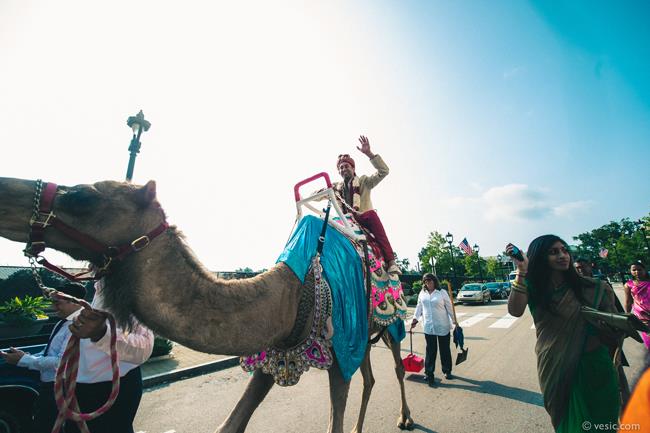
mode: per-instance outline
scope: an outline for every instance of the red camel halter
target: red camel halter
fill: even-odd
[[[30,258],[30,264],[34,261],[48,269],[70,280],[78,281],[99,279],[108,272],[109,267],[113,261],[121,260],[130,254],[142,250],[155,238],[164,232],[169,226],[164,219],[156,228],[128,243],[116,246],[109,246],[98,241],[92,237],[79,231],[60,220],[53,211],[53,207],[57,189],[57,183],[44,183],[39,179],[36,183],[33,214],[30,220],[30,229],[29,240],[24,251],[25,255]],[[47,247],[44,237],[47,227],[52,227],[84,247],[94,252],[102,255],[104,261],[99,267],[94,276],[85,276],[88,272],[73,275],[52,264],[40,255]]]
[[[72,281],[96,280],[106,275],[112,262],[123,259],[130,254],[142,250],[155,238],[164,232],[168,227],[168,223],[163,219],[159,226],[129,243],[117,246],[108,246],[66,224],[57,217],[53,210],[57,187],[54,183],[44,183],[39,179],[36,183],[33,214],[30,220],[29,240],[23,252],[29,259],[34,277],[45,296],[50,297],[55,290],[45,287],[36,269],[36,263]],[[116,324],[112,315],[104,312],[109,322],[110,334],[110,352],[112,375],[111,393],[106,403],[91,413],[81,413],[75,393],[76,382],[79,363],[80,349],[79,337],[71,335],[57,371],[54,389],[56,402],[59,412],[52,433],[58,433],[66,419],[74,420],[82,433],[90,433],[86,422],[101,415],[110,409],[119,394],[120,384],[119,368],[116,345]],[[93,276],[85,276],[88,272],[73,275],[50,263],[40,255],[46,248],[44,233],[47,227],[52,227],[87,249],[102,255],[104,261]],[[60,298],[89,307],[86,302],[63,294],[57,294]]]

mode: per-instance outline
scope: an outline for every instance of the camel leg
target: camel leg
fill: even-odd
[[[370,352],[372,346],[368,343],[364,358],[360,367],[363,380],[363,389],[362,400],[359,415],[356,426],[352,431],[352,433],[361,433],[363,428],[363,424],[365,417],[367,407],[373,386],[374,386],[375,380],[372,372],[372,368],[370,360]]]
[[[246,388],[244,393],[228,417],[216,431],[215,433],[243,433],[253,413],[258,406],[265,398],[274,383],[272,376],[264,373],[258,368],[254,372]]]
[[[343,433],[343,423],[350,383],[345,381],[341,373],[338,363],[334,356],[334,361],[328,371],[330,390],[330,398],[331,406],[328,433]]]
[[[399,383],[401,396],[401,402],[400,415],[397,421],[398,428],[403,429],[412,430],[414,427],[414,422],[410,415],[410,411],[406,399],[404,382],[405,372],[402,362],[400,349],[401,347],[400,343],[393,340],[389,332],[385,332],[382,336],[382,339],[386,345],[390,348],[392,354],[395,362],[395,372]]]

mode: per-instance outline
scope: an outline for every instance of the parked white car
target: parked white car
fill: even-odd
[[[479,303],[491,302],[492,300],[489,289],[483,284],[474,283],[470,283],[462,286],[456,298],[457,301],[461,303]]]

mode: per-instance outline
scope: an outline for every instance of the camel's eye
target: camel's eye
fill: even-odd
[[[73,214],[84,213],[88,212],[96,206],[99,199],[100,199],[99,194],[94,188],[84,187],[74,187],[64,192],[58,199],[61,209],[62,209]]]

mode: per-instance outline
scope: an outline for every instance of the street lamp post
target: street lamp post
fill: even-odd
[[[498,254],[496,258],[499,265],[499,272],[504,280],[505,281],[503,270],[503,264],[504,266],[503,260],[503,256],[500,254]]]
[[[616,242],[612,242],[612,248],[615,258],[616,264],[614,268],[618,270],[619,276],[621,279],[621,283],[625,285],[625,275],[623,271],[621,270],[621,266],[623,265],[620,259],[620,257],[617,251],[616,250],[617,243]]]
[[[143,131],[148,131],[151,125],[144,117],[142,110],[135,116],[130,116],[127,120],[127,124],[133,131],[133,136],[128,149],[130,153],[130,157],[126,177],[126,182],[131,182],[133,175],[135,160],[140,150],[141,145],[140,138]]]
[[[646,253],[648,257],[649,261],[650,259],[650,246],[648,242],[648,238],[645,230],[644,221],[640,219],[637,221],[635,221],[635,223],[640,231],[641,231],[644,241],[646,249]]]
[[[456,280],[456,274],[455,261],[452,248],[453,239],[453,235],[449,232],[448,232],[445,237],[446,242],[448,243],[450,256],[451,255],[453,276],[452,289],[453,291],[453,285],[455,284]]]
[[[481,265],[480,256],[479,254],[480,248],[478,244],[474,244],[473,247],[476,252],[478,265],[479,269],[479,276],[481,281],[483,281],[482,269]]]

